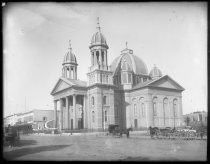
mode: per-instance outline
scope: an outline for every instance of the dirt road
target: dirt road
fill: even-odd
[[[21,136],[21,141],[13,149],[4,146],[4,158],[8,160],[47,160],[54,161],[58,160],[61,161],[84,160],[127,160],[150,161],[150,160],[173,161],[181,160],[188,161],[192,160],[201,161],[206,160],[207,152],[207,141],[205,140],[153,140],[146,136],[131,136],[129,139],[125,137],[121,138],[117,138],[112,136],[107,136],[101,135],[97,136],[93,135],[88,136],[48,135],[31,135],[27,136]]]

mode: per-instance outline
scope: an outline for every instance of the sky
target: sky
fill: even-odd
[[[65,54],[68,50],[70,39],[73,52],[76,56],[78,64],[77,77],[81,80],[87,81],[87,74],[90,63],[90,52],[89,47],[92,35],[96,32],[97,20],[99,16],[101,31],[106,39],[108,46],[108,64],[110,65],[113,60],[120,55],[120,51],[126,47],[126,41],[128,44],[128,48],[133,50],[134,54],[144,61],[149,71],[153,68],[154,64],[161,70],[163,75],[168,75],[186,89],[182,93],[183,114],[203,110],[207,111],[207,3],[203,2],[162,2],[156,3],[152,2],[136,3],[63,3],[55,2],[17,3],[12,2],[3,7],[3,45],[4,115],[5,116],[15,113],[29,111],[33,109],[54,109],[53,104],[53,98],[50,93],[61,75],[62,71],[62,62]]]

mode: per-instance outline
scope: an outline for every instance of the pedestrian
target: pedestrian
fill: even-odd
[[[13,127],[9,124],[8,127],[8,138],[9,146],[10,148],[14,147],[15,133],[15,131]]]

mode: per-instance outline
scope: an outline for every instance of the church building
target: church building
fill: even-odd
[[[54,118],[56,127],[62,130],[83,129],[89,129],[98,131],[107,129],[109,124],[117,124],[122,128],[127,128],[132,127],[136,130],[145,129],[150,126],[155,127],[177,127],[181,125],[182,111],[182,92],[185,89],[168,75],[162,75],[162,72],[155,65],[149,72],[146,65],[133,50],[129,49],[126,43],[126,48],[122,50],[119,56],[114,59],[110,66],[108,63],[109,48],[105,38],[101,31],[98,20],[96,33],[91,38],[89,57],[91,61],[91,64],[87,70],[87,82],[77,79],[77,67],[79,64],[73,51],[71,45],[70,46],[68,51],[65,55],[62,65],[62,75],[57,82],[51,93],[54,98],[54,109],[55,113]],[[58,115],[58,110],[60,111]]]

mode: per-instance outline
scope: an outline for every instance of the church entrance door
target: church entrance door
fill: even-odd
[[[138,123],[136,118],[134,121],[134,125],[136,129],[138,127]]]
[[[73,119],[71,119],[71,130],[73,130]]]
[[[83,129],[83,125],[82,118],[79,118],[78,121],[78,129]]]

